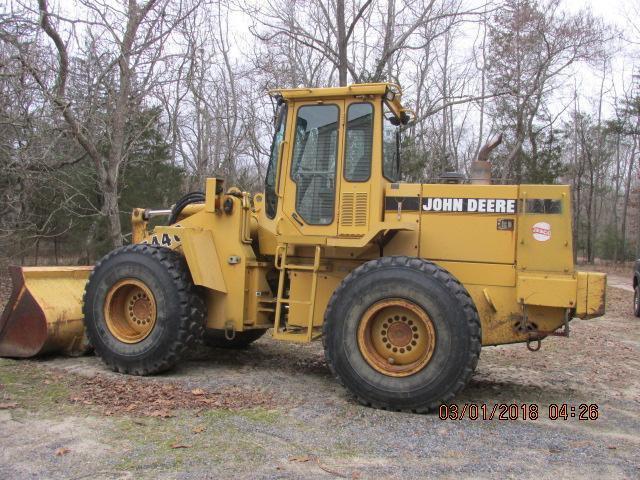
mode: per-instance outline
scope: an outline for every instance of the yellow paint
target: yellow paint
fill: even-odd
[[[420,247],[422,255],[428,258],[446,261],[458,261],[513,265],[515,253],[516,231],[499,231],[496,227],[498,219],[515,219],[516,215],[504,213],[481,214],[477,213],[470,214],[423,212],[422,217]],[[517,199],[517,186],[467,185],[446,185],[423,185],[423,197]]]
[[[604,315],[606,295],[606,274],[595,272],[577,272],[577,301],[576,316],[585,319],[595,318]]]
[[[566,312],[584,319],[603,315],[606,278],[601,274],[575,272],[572,255],[570,190],[568,186],[538,185],[405,184],[391,182],[382,176],[383,100],[396,115],[410,112],[401,103],[402,92],[393,84],[368,84],[326,89],[285,89],[272,92],[288,104],[286,129],[278,155],[280,164],[276,176],[277,207],[274,219],[267,217],[263,193],[253,196],[235,189],[222,192],[220,179],[207,179],[205,204],[186,207],[177,225],[157,227],[149,233],[142,209],[135,209],[132,216],[134,242],[161,243],[166,237],[172,242],[168,246],[184,253],[195,283],[207,291],[208,328],[241,330],[276,326],[274,337],[288,341],[307,342],[320,336],[327,303],[342,280],[358,266],[381,255],[403,255],[428,259],[448,270],[467,288],[480,315],[483,346],[526,341],[528,336],[523,326],[549,332],[563,326]],[[297,214],[295,199],[298,187],[290,176],[297,112],[302,106],[320,104],[338,106],[338,116],[334,217],[329,225],[309,225]],[[365,182],[347,182],[344,177],[345,122],[349,104],[368,101],[374,109],[371,177]],[[53,320],[62,310],[78,318],[81,295],[87,272],[77,273],[72,269],[47,280],[29,274],[28,284]],[[473,201],[478,210],[469,212],[436,210],[435,198],[441,206]],[[536,200],[554,206],[555,211],[536,210]],[[230,213],[221,208],[227,201],[233,205]],[[391,197],[404,199],[401,205]],[[504,209],[508,202],[514,210]]]
[[[216,195],[216,191],[218,184],[218,180],[215,178],[208,178],[205,183],[205,211],[212,213],[216,211],[216,199],[218,198]]]
[[[534,199],[547,199],[560,201],[562,206],[562,214],[536,214],[523,210],[518,216],[518,237],[517,262],[519,270],[530,271],[561,272],[565,274],[573,274],[574,270],[572,251],[570,190],[568,185],[521,185],[519,198],[523,201]],[[549,224],[551,228],[551,235],[548,241],[536,241],[533,236],[533,226],[540,222],[544,222]]]
[[[181,241],[181,246],[188,264],[194,283],[222,293],[228,293],[217,252],[212,231],[190,228],[177,228],[171,229],[167,228],[166,232],[178,234]],[[207,255],[202,255],[202,252],[207,252]]]
[[[522,273],[518,275],[518,281],[516,293],[516,297],[521,304],[559,307],[570,308],[575,308],[576,299],[577,283],[576,279],[572,276],[564,275],[542,274],[528,274]]]
[[[21,272],[24,279],[24,289],[15,305],[6,305],[10,309],[15,309],[21,301],[26,300],[26,293],[30,293],[35,301],[42,311],[42,317],[38,319],[46,324],[47,339],[40,349],[39,354],[50,352],[83,353],[88,347],[84,339],[84,333],[82,307],[82,300],[86,283],[93,267],[22,267]]]

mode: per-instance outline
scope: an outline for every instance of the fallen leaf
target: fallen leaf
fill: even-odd
[[[206,427],[202,426],[197,426],[193,428],[192,432],[195,433],[201,433],[205,431],[206,429]]]
[[[133,379],[116,380],[98,375],[94,377],[74,380],[74,389],[68,398],[73,403],[83,405],[88,402],[109,412],[107,415],[130,414],[137,412],[143,416],[166,418],[173,417],[177,409],[191,409],[196,413],[212,409],[222,408],[231,410],[261,407],[266,408],[274,408],[274,402],[272,394],[253,388],[240,389],[233,386],[216,392],[200,388],[186,388],[171,382],[141,382]],[[145,399],[144,403],[139,399]]]
[[[174,417],[174,414],[167,410],[156,410],[149,413],[149,416],[154,417],[167,418]]]
[[[303,455],[301,456],[296,456],[289,458],[289,461],[293,462],[297,462],[302,463],[307,462],[311,460],[311,457],[308,455]]]
[[[193,446],[189,444],[177,443],[175,443],[170,446],[173,449],[177,449],[190,448]]]
[[[580,448],[588,446],[593,444],[593,442],[591,441],[577,441],[569,443],[571,444],[569,445],[574,448]]]
[[[0,403],[0,409],[11,409],[19,407],[17,402],[8,402],[6,403]]]
[[[606,447],[609,448],[607,449],[613,450],[617,449],[617,447],[612,445],[610,445]]]
[[[62,456],[67,454],[71,451],[70,449],[65,447],[61,447],[56,450],[55,453],[56,456]]]

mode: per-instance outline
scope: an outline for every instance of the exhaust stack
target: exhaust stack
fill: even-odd
[[[471,163],[470,170],[470,176],[471,174],[470,184],[490,185],[492,180],[491,171],[491,164],[488,158],[492,150],[499,146],[502,141],[502,134],[499,134],[482,147],[479,152],[476,160]]]

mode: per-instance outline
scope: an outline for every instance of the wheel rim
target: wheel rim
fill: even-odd
[[[157,311],[155,297],[147,286],[141,281],[134,279],[123,279],[112,286],[107,293],[104,310],[104,315],[107,327],[113,336],[124,343],[137,343],[145,339],[152,331],[156,322]]]
[[[399,377],[411,375],[419,371],[427,365],[434,352],[436,339],[434,325],[427,313],[420,307],[412,302],[402,299],[388,299],[376,303],[367,309],[360,322],[358,330],[358,344],[360,351],[367,362],[371,367],[385,375]]]

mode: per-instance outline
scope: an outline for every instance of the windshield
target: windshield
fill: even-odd
[[[287,105],[283,103],[279,107],[276,115],[275,132],[272,144],[267,171],[265,177],[265,205],[266,213],[269,218],[274,218],[277,210],[277,200],[276,185],[278,177],[278,164],[280,156],[280,147],[283,141],[286,127]]]
[[[386,104],[386,102],[383,102],[383,113],[384,117],[383,124],[383,174],[385,178],[392,182],[399,182],[400,174],[400,121]]]

